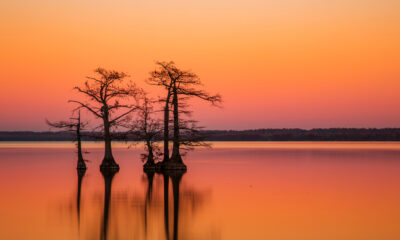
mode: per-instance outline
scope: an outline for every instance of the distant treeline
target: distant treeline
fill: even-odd
[[[400,128],[371,129],[357,128],[331,128],[329,129],[313,129],[309,130],[299,129],[261,129],[237,131],[204,131],[203,133],[207,136],[207,140],[216,141],[400,141]]]
[[[309,130],[297,129],[267,129],[245,130],[238,131],[234,130],[208,130],[200,131],[206,141],[400,141],[400,128],[369,129],[359,128],[331,128],[329,129],[313,129]],[[74,134],[67,132],[31,132],[27,131],[13,132],[4,132],[0,132],[0,141],[71,141],[75,138]],[[84,136],[82,140],[98,140],[98,138]],[[130,136],[128,140],[135,140],[135,136]]]

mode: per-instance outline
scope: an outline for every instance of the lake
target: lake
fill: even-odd
[[[307,240],[353,240],[400,239],[400,143],[390,142],[381,143],[373,142],[216,142],[212,149],[196,149],[183,158],[189,169],[183,174],[173,174],[143,173],[140,157],[141,148],[127,148],[126,144],[118,143],[114,145],[113,154],[121,169],[114,176],[103,176],[98,169],[103,155],[102,144],[90,142],[82,144],[89,151],[86,155],[88,170],[84,173],[76,171],[76,153],[72,142],[0,142],[0,239],[8,240],[21,239],[28,240],[81,239],[85,240],[164,239],[209,239],[232,240],[238,239]]]

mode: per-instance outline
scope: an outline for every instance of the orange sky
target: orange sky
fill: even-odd
[[[145,1],[122,0],[116,1],[39,0],[35,1],[7,0],[0,2],[0,79],[1,83],[0,106],[2,110],[0,117],[0,130],[47,130],[44,118],[57,119],[67,118],[70,107],[66,100],[75,97],[71,87],[80,84],[93,69],[99,66],[128,72],[138,84],[150,90],[143,81],[154,67],[155,60],[174,60],[178,65],[196,71],[210,92],[218,92],[224,96],[224,109],[210,109],[207,105],[195,103],[195,115],[206,128],[221,129],[232,129],[294,127],[306,128],[321,127],[400,127],[400,2],[396,0],[343,0],[333,1],[295,0],[268,1],[262,0]]]

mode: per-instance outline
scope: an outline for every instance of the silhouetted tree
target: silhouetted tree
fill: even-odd
[[[146,153],[142,155],[142,160],[145,161],[144,168],[145,169],[155,168],[155,160],[161,155],[160,150],[156,142],[156,141],[161,133],[161,125],[159,120],[152,117],[156,111],[154,109],[154,101],[148,98],[146,94],[142,94],[141,102],[138,106],[137,119],[127,126],[134,135],[136,140],[143,141],[145,144]]]
[[[163,139],[164,144],[163,148],[163,152],[164,156],[162,161],[164,165],[169,159],[169,130],[170,104],[172,93],[173,82],[180,76],[173,62],[156,62],[158,68],[150,73],[150,77],[146,82],[151,85],[162,86],[166,91],[165,96],[159,100],[164,104],[164,118]]]
[[[109,71],[102,68],[99,68],[94,71],[97,76],[95,77],[86,77],[88,78],[83,87],[75,87],[76,90],[81,93],[89,99],[90,103],[73,100],[69,101],[79,104],[80,108],[84,108],[93,114],[97,118],[101,119],[103,122],[103,137],[105,144],[105,154],[102,162],[100,168],[119,168],[118,164],[116,163],[112,154],[111,142],[112,140],[111,128],[117,126],[131,113],[137,109],[136,104],[128,101],[135,99],[140,90],[131,81],[128,85],[122,86],[123,82],[127,77],[126,73],[114,71]],[[122,99],[126,103],[120,103]]]
[[[74,132],[75,134],[75,142],[76,140],[78,158],[77,165],[77,169],[85,169],[87,168],[82,153],[82,147],[81,140],[82,138],[81,131],[87,124],[87,122],[82,122],[81,119],[80,115],[80,111],[78,111],[77,117],[71,117],[69,121],[65,121],[51,122],[47,120],[46,121],[47,124],[51,127],[61,129],[68,132]]]
[[[204,91],[196,88],[202,84],[198,76],[190,71],[182,70],[176,67],[173,61],[170,62],[157,62],[158,67],[155,71],[151,72],[151,77],[146,81],[150,84],[164,87],[166,91],[165,98],[160,99],[165,104],[164,111],[164,152],[163,167],[167,169],[184,169],[187,167],[183,164],[180,152],[180,145],[181,141],[180,136],[180,130],[183,122],[180,119],[180,113],[185,112],[179,107],[183,105],[181,102],[193,97],[195,97],[210,102],[214,105],[221,102],[221,95],[211,95]],[[173,107],[173,146],[171,159],[169,157],[169,150],[168,146],[169,138],[169,127],[170,103]]]
[[[177,76],[174,80],[172,86],[173,99],[172,100],[174,120],[174,131],[173,144],[172,155],[170,160],[166,166],[166,169],[177,169],[186,168],[182,161],[180,150],[181,139],[180,130],[181,132],[181,127],[185,126],[186,130],[189,130],[189,133],[193,133],[197,131],[195,125],[192,124],[192,130],[188,129],[188,124],[181,124],[183,123],[180,119],[180,113],[184,112],[186,111],[180,111],[180,106],[187,106],[186,101],[194,97],[209,102],[213,105],[215,105],[222,102],[221,96],[219,94],[215,95],[211,95],[203,90],[197,89],[202,84],[198,76],[194,73],[190,71],[185,70],[181,70],[175,67],[176,74]],[[189,144],[189,138],[185,141]]]

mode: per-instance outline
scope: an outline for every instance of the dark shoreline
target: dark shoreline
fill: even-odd
[[[207,130],[201,131],[205,141],[400,141],[400,128],[383,128],[379,129],[375,128],[331,128],[327,129],[313,129],[309,130],[299,129],[266,129],[244,130]],[[15,131],[0,131],[0,141],[71,141],[75,138],[73,134],[65,132],[51,132]],[[85,140],[98,141],[100,140],[87,136],[82,139]],[[133,135],[126,140],[135,140]]]

